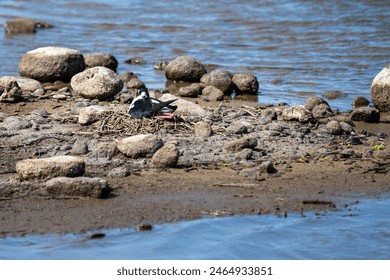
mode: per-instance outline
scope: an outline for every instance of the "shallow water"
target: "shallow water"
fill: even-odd
[[[22,16],[43,20],[55,25],[54,29],[40,30],[35,34],[10,37],[0,36],[0,75],[17,75],[19,60],[25,52],[43,46],[51,45],[75,48],[83,53],[110,52],[116,56],[120,64],[118,72],[133,71],[151,88],[164,88],[166,81],[163,72],[153,70],[154,62],[169,60],[181,55],[189,55],[208,65],[209,70],[216,68],[237,72],[253,72],[258,78],[260,83],[259,102],[264,103],[286,102],[290,104],[302,104],[308,96],[335,90],[341,91],[344,95],[328,103],[333,107],[345,110],[350,109],[353,98],[359,95],[369,98],[371,82],[375,76],[390,60],[390,2],[386,0],[331,1],[287,0],[261,0],[189,1],[152,1],[136,0],[132,1],[114,0],[110,1],[94,0],[83,1],[53,0],[1,0],[0,5],[0,24],[16,16]],[[134,65],[125,64],[124,60],[135,57],[145,60],[146,64]]]
[[[341,211],[316,213],[291,214],[286,218],[279,218],[274,215],[246,216],[237,216],[221,218],[208,218],[171,224],[156,225],[152,231],[137,232],[133,229],[117,229],[101,231],[106,237],[99,239],[88,239],[89,236],[98,232],[90,232],[82,234],[68,234],[58,235],[52,234],[33,236],[0,238],[0,259],[79,259],[241,259],[285,259],[289,260],[300,259],[390,259],[390,198],[384,199],[366,200],[359,203],[350,205]]]

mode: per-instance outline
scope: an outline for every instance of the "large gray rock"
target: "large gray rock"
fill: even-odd
[[[202,76],[201,81],[203,83],[207,86],[213,86],[216,88],[220,89],[225,95],[229,95],[233,92],[234,86],[231,75],[229,72],[222,70],[213,70],[213,71],[209,73]]]
[[[256,76],[250,73],[238,73],[233,76],[232,80],[234,85],[234,89],[237,95],[238,94],[243,94],[256,95],[258,92],[259,88],[259,84],[257,79]]]
[[[79,94],[85,98],[92,99],[96,99],[103,100],[114,96],[122,90],[123,86],[123,82],[120,78],[114,71],[110,69],[105,67],[98,66],[96,67],[90,68],[72,77],[71,81],[71,85],[74,91]]]
[[[82,197],[103,198],[107,198],[111,191],[108,184],[106,180],[100,178],[78,177],[74,178],[62,177],[58,177],[49,180],[45,183],[45,187],[41,191],[44,195],[48,195],[56,197]]]
[[[161,148],[157,151],[154,154],[151,160],[151,163],[152,167],[159,168],[166,168],[175,167],[177,164],[179,156],[179,151],[175,145],[173,144],[166,144]]]
[[[390,63],[389,65],[381,70],[374,79],[371,86],[371,100],[375,108],[376,108],[381,112],[390,112]]]
[[[62,176],[69,177],[75,177],[84,174],[85,170],[85,164],[84,160],[78,157],[72,156],[56,156],[56,157],[36,159],[27,159],[17,162],[16,167],[16,171],[25,179],[41,178],[50,177],[58,177]]]
[[[84,58],[86,66],[86,67],[91,68],[98,66],[100,66],[108,68],[116,72],[118,66],[118,62],[116,58],[111,54],[107,53],[93,53],[91,54],[84,54]]]
[[[125,138],[118,141],[117,146],[118,150],[125,155],[132,158],[148,157],[152,156],[155,152],[163,146],[162,140],[155,135],[151,134],[141,134]]]
[[[19,64],[19,71],[21,76],[31,78],[43,82],[52,82],[59,80],[67,82],[76,74],[84,70],[85,66],[83,55],[78,51],[73,49],[58,47],[42,47],[30,51],[24,54]]]
[[[285,108],[282,113],[282,118],[285,120],[290,121],[295,120],[293,121],[298,121],[304,123],[311,121],[313,117],[312,113],[303,105],[295,105],[297,106],[292,106],[288,108]]]
[[[202,76],[208,72],[203,65],[199,62],[193,58],[189,56],[180,56],[171,61],[165,68],[165,75],[168,80],[181,81],[195,82],[199,82]]]
[[[30,92],[32,93],[37,90],[44,90],[43,86],[42,85],[39,81],[32,79],[24,77],[18,76],[4,76],[0,77],[0,90],[11,81],[16,81],[23,92]]]

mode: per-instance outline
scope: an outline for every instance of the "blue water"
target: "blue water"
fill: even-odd
[[[286,102],[290,104],[302,104],[308,96],[315,95],[320,96],[327,91],[337,90],[343,93],[342,97],[329,101],[332,107],[346,110],[350,109],[353,98],[360,95],[370,98],[370,86],[374,77],[390,60],[390,1],[386,0],[333,0],[329,1],[317,0],[228,0],[218,1],[172,0],[168,1],[122,0],[104,1],[100,0],[77,1],[73,0],[0,0],[0,24],[16,16],[23,16],[46,21],[54,25],[54,29],[40,30],[35,34],[10,37],[0,35],[0,75],[17,75],[19,60],[25,52],[43,46],[52,45],[74,48],[84,53],[109,52],[116,56],[120,63],[118,72],[133,71],[151,88],[165,88],[166,79],[163,72],[153,70],[154,62],[169,60],[181,55],[190,55],[207,65],[209,70],[216,68],[237,72],[253,72],[258,78],[260,83],[259,102],[266,103]],[[132,65],[123,63],[126,59],[135,57],[145,60],[146,64]]]
[[[0,259],[38,259],[42,260],[53,259],[74,259],[78,260],[89,259],[151,259],[155,260],[164,259],[282,259],[290,260],[301,259],[361,259],[365,260],[378,259],[390,259],[390,198],[385,199],[367,200],[349,206],[341,211],[316,213],[291,214],[286,218],[279,218],[273,215],[247,216],[237,216],[221,218],[208,218],[171,224],[155,225],[152,231],[138,232],[133,229],[117,229],[98,231],[106,236],[101,239],[87,239],[90,235],[98,232],[91,232],[80,234],[50,234],[34,236],[16,237],[11,237],[0,239]]]

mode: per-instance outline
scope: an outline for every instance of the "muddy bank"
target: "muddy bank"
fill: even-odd
[[[174,166],[165,165],[164,154],[160,152],[158,161],[154,153],[135,157],[126,155],[117,149],[116,143],[141,131],[132,131],[133,123],[123,123],[116,128],[112,121],[123,120],[127,105],[106,102],[95,105],[107,108],[113,112],[87,125],[79,123],[80,102],[89,108],[90,102],[71,95],[65,100],[50,98],[12,104],[1,104],[2,115],[0,144],[1,148],[0,201],[1,236],[53,232],[68,232],[117,227],[124,227],[199,218],[205,216],[219,216],[249,214],[276,214],[284,216],[293,211],[336,210],[363,197],[377,196],[390,190],[388,177],[390,124],[386,122],[373,123],[359,122],[348,122],[353,130],[349,132],[334,133],[326,126],[331,120],[312,122],[286,121],[282,117],[285,106],[261,106],[243,101],[205,102],[201,99],[189,99],[198,103],[208,115],[194,117],[182,115],[175,123],[159,122],[146,122],[138,128],[158,136],[164,146],[173,145],[177,150],[177,156]],[[111,191],[104,199],[94,198],[87,192],[76,192],[71,183],[71,192],[61,184],[55,192],[47,192],[48,182],[58,175],[50,173],[42,177],[25,176],[16,170],[18,163],[27,159],[40,159],[55,158],[59,156],[70,156],[79,158],[84,162],[83,178],[98,178],[106,181]],[[336,113],[332,119],[347,119],[351,113]],[[269,108],[276,114],[267,119]],[[153,162],[164,163],[156,166]],[[9,124],[10,117],[15,122]]]

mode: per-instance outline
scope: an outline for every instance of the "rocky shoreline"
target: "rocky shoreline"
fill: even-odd
[[[131,120],[126,111],[134,95],[134,90],[145,85],[133,73],[116,74],[115,70],[94,64],[83,72],[79,66],[59,67],[63,74],[32,72],[32,66],[44,56],[53,63],[53,55],[69,64],[69,58],[63,59],[68,50],[46,49],[29,53],[21,72],[30,77],[1,77],[0,130],[1,165],[0,180],[0,236],[52,232],[82,231],[110,227],[122,227],[211,216],[274,213],[287,217],[289,211],[298,211],[336,209],[355,200],[347,200],[348,194],[375,195],[390,191],[388,173],[390,166],[390,116],[387,111],[386,89],[380,96],[378,88],[374,86],[375,96],[381,110],[368,106],[368,100],[355,100],[355,108],[347,113],[332,109],[325,100],[319,97],[309,97],[304,105],[290,106],[286,104],[266,105],[232,99],[229,95],[234,91],[237,95],[258,93],[257,78],[248,73],[232,74],[226,71],[216,70],[209,72],[193,58],[181,57],[167,64],[166,77],[186,82],[176,82],[171,88],[150,90],[154,96],[163,100],[177,98],[177,120],[172,122],[158,119]],[[71,57],[85,64],[81,54],[70,50]],[[69,69],[77,69],[78,73],[69,74]],[[98,55],[106,61],[113,57]],[[192,62],[196,69],[188,68]],[[64,81],[56,80],[63,75]],[[39,75],[45,78],[39,82]]]

